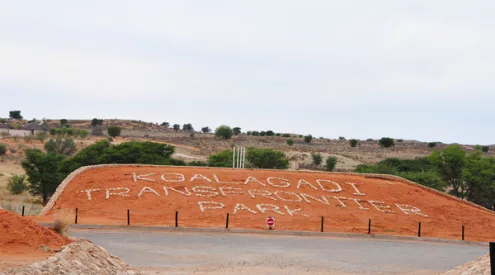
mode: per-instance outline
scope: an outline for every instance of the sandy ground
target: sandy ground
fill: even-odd
[[[321,227],[321,217],[324,217],[324,231],[329,232],[343,232],[368,233],[368,219],[372,219],[372,234],[417,236],[418,222],[421,222],[421,237],[435,237],[461,239],[461,226],[466,225],[466,240],[489,241],[495,237],[495,215],[491,212],[472,206],[449,197],[403,182],[338,174],[279,171],[243,170],[175,167],[109,167],[89,170],[76,177],[65,189],[48,215],[36,219],[43,222],[52,221],[53,210],[59,208],[79,208],[79,224],[127,224],[127,209],[129,209],[132,225],[150,225],[175,226],[175,212],[179,211],[179,225],[185,227],[225,227],[226,216],[229,212],[229,227],[234,228],[266,229],[266,217],[273,216],[276,220],[275,230],[296,230],[319,231]]]
[[[487,246],[477,246],[420,242],[389,241],[362,239],[344,239],[320,237],[280,236],[253,234],[245,234],[164,232],[114,231],[75,230],[72,235],[88,238],[95,243],[102,246],[131,265],[139,268],[147,274],[285,274],[435,274],[449,270],[469,260],[473,260],[486,253]]]

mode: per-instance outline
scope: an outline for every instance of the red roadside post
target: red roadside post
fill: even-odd
[[[273,217],[269,217],[266,219],[266,223],[268,227],[269,225],[269,230],[272,230],[272,228],[275,224],[275,219]]]

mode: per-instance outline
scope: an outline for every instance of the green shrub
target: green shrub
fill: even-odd
[[[233,131],[232,128],[226,125],[220,125],[215,131],[215,136],[219,138],[221,138],[226,140],[230,139],[233,135]]]
[[[394,143],[394,139],[388,137],[384,137],[379,140],[379,142],[380,146],[384,148],[394,147],[392,146],[396,145]]]
[[[292,139],[287,139],[287,141],[286,141],[289,146],[292,146],[294,144],[294,140]]]
[[[435,171],[431,170],[432,171],[411,172],[407,172],[399,173],[399,177],[400,176],[409,180],[431,188],[433,188],[440,191],[444,191],[446,185],[442,180],[440,176]]]
[[[275,135],[274,131],[270,130],[269,130],[267,131],[266,132],[266,136],[274,136]]]
[[[75,129],[69,128],[64,128],[67,135],[72,136],[73,136],[75,131],[73,130]]]
[[[280,137],[281,135],[281,133],[276,133],[275,136]]]
[[[397,139],[397,142],[401,143],[405,140],[402,139]]]
[[[304,143],[305,141],[308,145],[312,140],[313,139],[312,135],[309,135],[304,137]]]
[[[201,131],[204,133],[210,133],[211,131],[211,129],[210,128],[206,126],[207,127],[202,127]]]
[[[482,147],[481,151],[485,153],[488,153],[489,151],[489,146],[482,146]]]
[[[120,136],[121,132],[121,127],[115,126],[109,126],[107,130],[109,136],[114,138],[118,136]]]
[[[337,162],[337,158],[330,156],[326,159],[326,169],[329,171],[333,171],[335,167]]]
[[[252,135],[252,131],[248,131],[245,133],[249,136]]]
[[[260,134],[260,136],[265,136],[266,134],[266,132],[265,131],[261,131]]]
[[[188,166],[192,166],[199,167],[207,166],[208,164],[206,162],[200,161],[194,161],[187,163]]]
[[[260,132],[258,131],[252,131],[252,135],[255,136],[260,136]]]
[[[78,133],[79,137],[84,138],[88,137],[89,135],[89,131],[87,130],[79,130]]]
[[[0,155],[5,155],[7,151],[7,146],[4,144],[0,144]]]
[[[348,141],[350,142],[349,143],[351,147],[356,147],[358,143],[358,140],[356,139],[352,139]]]
[[[429,148],[433,148],[437,146],[437,142],[429,142],[428,145]]]
[[[312,155],[313,165],[314,163],[317,167],[318,166],[322,163],[323,159],[321,155],[322,154],[317,153],[313,153]]]
[[[253,168],[276,169],[287,169],[289,165],[289,161],[286,156],[283,152],[271,149],[265,149],[249,148],[246,155],[246,159]]]
[[[55,136],[56,134],[56,128],[51,128],[49,131],[50,135]]]
[[[239,127],[235,127],[231,130],[233,130],[233,134],[236,135],[242,134],[241,133],[241,128]]]
[[[339,138],[340,141],[344,141],[347,139],[345,137],[341,136]]]
[[[208,166],[213,167],[232,167],[233,163],[233,151],[229,149],[227,149],[211,155],[208,157]]]
[[[289,134],[282,134],[282,137],[285,137],[288,138],[292,136]]]
[[[59,137],[55,141],[54,139],[50,139],[44,146],[45,151],[49,153],[63,154],[64,155],[69,156],[75,153],[77,149],[76,146],[75,142],[70,138],[65,138],[63,139]]]
[[[10,193],[15,195],[20,194],[25,191],[27,187],[24,181],[25,180],[25,176],[23,175],[14,175],[8,179],[8,181],[7,188]]]

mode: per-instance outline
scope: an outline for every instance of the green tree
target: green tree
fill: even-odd
[[[294,140],[292,139],[287,139],[287,141],[286,141],[289,146],[292,146],[294,144]]]
[[[275,135],[274,131],[270,130],[269,130],[267,131],[266,132],[266,136],[274,136]]]
[[[0,144],[0,156],[3,155],[5,155],[7,151],[7,146],[4,144]]]
[[[215,135],[216,137],[226,139],[226,140],[231,138],[233,134],[233,132],[232,128],[226,125],[220,125],[215,131]]]
[[[289,165],[289,161],[286,156],[283,152],[271,149],[267,149],[249,148],[246,155],[246,159],[253,168],[276,169],[287,169]]]
[[[9,112],[9,116],[11,119],[22,120],[23,118],[21,114],[21,111],[17,110],[14,110]]]
[[[341,136],[339,138],[340,141],[344,141],[347,139],[345,137]]]
[[[36,149],[28,149],[26,152],[26,159],[22,162],[22,166],[25,171],[28,178],[28,188],[30,193],[34,196],[41,196],[43,201],[43,205],[45,205],[53,194],[58,186],[66,175],[59,172],[58,168],[64,159],[65,157],[62,155],[50,153],[45,153]]]
[[[466,185],[466,198],[470,201],[490,209],[495,209],[495,159],[493,158],[483,157],[482,151],[476,151],[468,156],[466,159],[464,168],[462,172],[462,177]]]
[[[354,148],[355,147],[358,145],[358,140],[356,139],[353,139],[349,140],[349,142],[350,146]]]
[[[86,138],[89,134],[88,130],[79,130],[79,136],[82,138]]]
[[[168,128],[170,124],[167,122],[163,122],[160,124],[163,128],[164,127]]]
[[[210,133],[211,131],[212,130],[208,127],[204,127],[201,129],[203,133]]]
[[[175,124],[174,123],[173,128],[176,132],[180,130],[180,125],[179,124]]]
[[[334,157],[330,156],[326,159],[326,169],[329,171],[333,171],[336,165],[337,161],[338,160]]]
[[[286,137],[287,138],[291,137],[291,135],[286,133],[281,135],[283,136],[281,137]]]
[[[115,126],[109,126],[107,130],[109,136],[110,136],[114,138],[118,136],[120,136],[121,132],[121,127]]]
[[[430,171],[417,171],[401,172],[397,173],[397,175],[419,184],[435,189],[440,191],[444,191],[446,186],[445,182],[443,181],[436,171],[432,170],[428,170]]]
[[[304,137],[304,142],[308,143],[307,144],[311,143],[312,139],[313,139],[312,135],[308,135]]]
[[[234,127],[233,130],[233,134],[236,135],[240,135],[241,133],[241,128],[239,127]]]
[[[489,146],[482,146],[482,147],[481,151],[485,153],[488,153],[489,151]]]
[[[260,131],[260,136],[266,136],[266,131]]]
[[[320,153],[313,153],[312,156],[313,164],[317,166],[317,167],[322,164],[323,159]]]
[[[103,124],[103,120],[101,119],[93,118],[91,124],[94,128],[95,127],[99,125],[102,126]]]
[[[44,141],[48,136],[49,135],[45,132],[38,132],[37,134],[36,132],[35,138],[41,142],[42,144]]]
[[[394,139],[388,137],[384,137],[379,140],[379,142],[380,146],[384,148],[394,147],[393,146],[395,145],[394,140]]]
[[[464,199],[466,196],[467,187],[465,183],[462,178],[462,171],[464,167],[466,160],[466,154],[459,145],[450,145],[442,151],[436,151],[431,153],[428,158],[431,163],[436,166],[437,170],[443,181],[452,187],[452,191],[454,195],[460,198]]]
[[[208,157],[208,166],[213,167],[232,167],[233,163],[233,151],[229,149],[227,149],[211,155]]]
[[[187,123],[189,124],[184,124],[183,127],[183,131],[191,132],[195,130],[194,129],[192,125],[193,124]]]
[[[65,138],[63,139],[59,137],[56,139],[50,139],[46,144],[45,142],[44,148],[46,152],[51,153],[61,154],[63,155],[70,156],[75,153],[77,149],[74,140],[70,138]]]
[[[248,131],[245,133],[249,136],[252,135],[252,131]]]
[[[26,190],[26,185],[24,181],[25,180],[25,176],[23,175],[14,175],[8,179],[7,189],[11,194],[15,195],[20,194]]]
[[[252,131],[252,135],[255,136],[260,136],[260,132],[258,131]]]
[[[428,145],[429,148],[433,148],[437,146],[437,142],[429,142]]]
[[[60,122],[61,127],[69,128],[72,127],[68,124],[68,120],[66,119],[61,119]]]

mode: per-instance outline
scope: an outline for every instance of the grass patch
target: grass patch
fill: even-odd
[[[72,223],[72,219],[74,214],[72,209],[64,208],[66,209],[58,209],[55,215],[54,228],[55,231],[62,235],[67,237],[69,236],[68,232],[68,228],[71,223]]]

